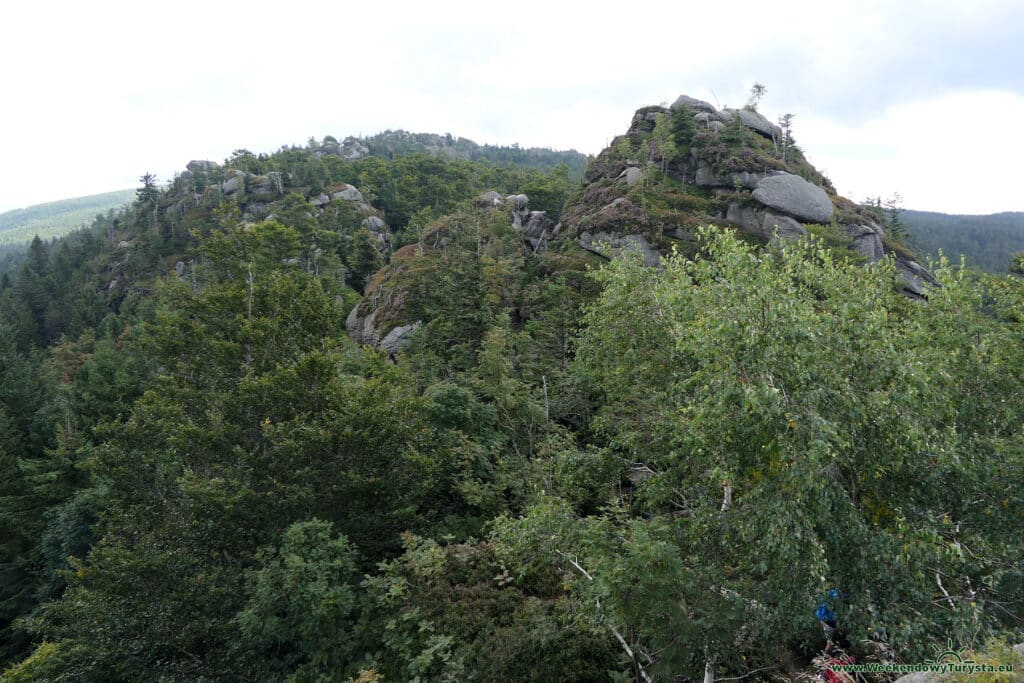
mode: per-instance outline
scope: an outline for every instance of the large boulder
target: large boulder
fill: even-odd
[[[246,175],[244,172],[236,170],[230,170],[225,173],[225,178],[221,185],[222,192],[227,196],[242,196],[245,192],[245,185]]]
[[[895,267],[904,282],[904,291],[913,297],[923,299],[927,298],[928,286],[937,286],[938,282],[929,271],[913,260],[902,256],[896,256]]]
[[[356,342],[360,344],[376,346],[379,340],[375,327],[376,310],[365,316],[360,316],[359,311],[361,306],[357,305],[350,312],[346,319],[346,329],[350,335]]]
[[[416,321],[411,324],[393,328],[379,343],[379,347],[392,355],[396,354],[410,342],[413,335],[419,330],[422,325],[422,321]]]
[[[639,234],[623,235],[605,232],[600,232],[593,234],[584,231],[579,238],[579,244],[584,249],[607,259],[620,258],[627,254],[640,254],[646,266],[657,266],[660,262],[660,254],[647,240],[644,236]]]
[[[737,202],[733,202],[728,205],[726,213],[725,220],[729,223],[736,226],[745,231],[754,234],[761,235],[763,227],[763,218],[759,213],[757,209],[751,206],[743,206]]]
[[[369,231],[369,232],[377,234],[382,233],[387,231],[387,227],[384,221],[379,217],[375,216],[371,216],[366,218],[362,221],[361,226]]]
[[[780,127],[772,123],[765,117],[758,112],[747,109],[725,109],[722,113],[727,123],[733,116],[738,116],[743,124],[747,127],[768,138],[776,139],[780,139],[782,131]]]
[[[475,204],[482,207],[492,207],[501,206],[504,202],[504,195],[501,194],[495,191],[489,191],[477,196],[474,200]]]
[[[632,135],[649,133],[654,130],[658,116],[670,111],[660,106],[647,106],[636,111],[633,118],[629,129],[626,135]]]
[[[391,245],[391,233],[384,221],[379,217],[375,215],[371,215],[361,221],[361,227],[366,229],[378,242],[378,248],[382,250],[389,249]]]
[[[627,187],[632,187],[639,183],[644,178],[644,173],[642,169],[632,166],[630,166],[621,172],[618,178],[625,181]]]
[[[773,213],[765,210],[762,221],[762,233],[766,238],[771,239],[777,237],[784,240],[796,239],[807,234],[807,229],[797,221],[791,217],[773,214]]]
[[[358,159],[369,155],[371,150],[359,139],[351,136],[346,138],[340,145],[337,153],[344,158],[351,160]]]
[[[753,191],[768,174],[762,173],[743,172],[718,175],[707,165],[701,164],[697,169],[695,175],[695,183],[698,187],[707,188],[734,188],[738,187]]]
[[[506,198],[506,202],[512,209],[513,227],[517,229],[522,229],[523,225],[523,221],[528,219],[529,214],[528,205],[528,197],[524,194],[517,194],[515,195],[510,195]]]
[[[683,94],[676,99],[671,106],[671,110],[677,110],[685,106],[695,113],[703,112],[718,116],[718,112],[716,108],[708,102],[687,96]]]
[[[785,240],[796,239],[807,234],[806,228],[800,223],[791,217],[774,213],[754,206],[744,206],[737,202],[731,202],[728,207],[725,218],[727,222],[735,225],[746,232],[759,236],[766,240],[780,239]]]
[[[282,178],[280,172],[273,172],[264,176],[249,176],[249,190],[254,195],[262,197],[267,197],[276,196],[282,194],[283,188]]]
[[[529,238],[532,242],[536,240],[543,241],[547,240],[553,233],[555,224],[551,219],[547,217],[545,211],[531,211],[526,221],[523,225],[523,233],[525,237]]]
[[[861,224],[859,225],[846,225],[842,227],[852,240],[854,249],[861,254],[870,262],[880,261],[885,255],[883,243],[884,231],[880,226]]]
[[[762,178],[753,193],[754,199],[766,206],[783,212],[804,221],[824,224],[829,222],[833,213],[832,202],[824,190],[796,175],[785,173],[780,173]]]
[[[365,200],[359,190],[353,186],[347,184],[344,188],[331,194],[330,198],[335,200],[339,199],[359,204],[365,204]]]
[[[218,163],[208,160],[192,160],[186,165],[186,169],[190,172],[194,173],[204,171],[212,170],[218,168]]]

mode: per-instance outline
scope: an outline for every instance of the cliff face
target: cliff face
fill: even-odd
[[[852,256],[873,263],[892,253],[909,295],[923,297],[932,278],[908,253],[887,238],[880,216],[837,194],[831,183],[805,159],[789,132],[752,109],[717,109],[709,103],[682,95],[668,108],[656,106],[638,109],[626,133],[618,137],[590,164],[582,191],[567,203],[555,232],[558,240],[573,240],[583,248],[609,258],[625,252],[641,252],[646,263],[657,264],[660,254],[692,239],[692,228],[707,223],[731,226],[759,241],[796,239],[813,231],[850,250]]]

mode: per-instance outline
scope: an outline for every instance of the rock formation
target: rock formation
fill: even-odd
[[[890,254],[880,216],[837,195],[830,182],[808,163],[798,149],[782,145],[782,129],[752,109],[718,109],[710,103],[682,94],[670,107],[650,106],[637,110],[626,133],[618,137],[590,163],[581,195],[562,209],[562,222],[551,231],[558,239],[575,241],[583,249],[610,259],[637,252],[647,264],[653,264],[676,243],[693,241],[693,227],[706,224],[729,225],[765,241],[797,239],[808,234],[814,225],[836,225],[849,239],[851,249],[870,264]],[[907,295],[924,298],[935,278],[911,258],[893,254],[897,271],[902,277]],[[678,117],[692,118],[692,135],[672,148],[659,149],[658,126],[673,122],[669,130],[688,128]]]

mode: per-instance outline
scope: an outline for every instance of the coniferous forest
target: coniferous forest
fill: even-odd
[[[861,662],[922,663],[948,642],[993,665],[1020,661],[1009,647],[1024,640],[1024,280],[966,272],[944,262],[920,265],[873,210],[839,197],[789,136],[750,107],[734,113],[685,97],[671,107],[647,107],[582,173],[553,151],[519,150],[498,161],[447,157],[407,149],[349,159],[318,144],[259,155],[241,149],[222,163],[194,161],[165,187],[147,172],[130,206],[50,244],[36,238],[0,275],[0,681],[599,681],[792,680],[815,675],[826,640],[815,609],[826,604],[851,656]],[[769,191],[783,181],[807,194],[809,208],[782,206]]]

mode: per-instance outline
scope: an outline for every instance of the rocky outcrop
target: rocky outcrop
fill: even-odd
[[[330,195],[330,199],[347,201],[359,204],[364,204],[366,203],[360,191],[352,185],[345,185],[343,188],[334,192]]]
[[[629,128],[627,132],[627,136],[641,136],[653,132],[659,115],[666,113],[670,110],[660,106],[648,106],[640,109],[635,112]]]
[[[700,164],[696,170],[694,181],[697,186],[703,188],[740,188],[753,191],[768,174],[743,171],[735,173],[718,175],[708,165]]]
[[[379,347],[392,355],[396,354],[411,342],[413,335],[419,330],[422,325],[422,321],[416,321],[411,324],[393,328],[379,343]]]
[[[422,320],[407,322],[402,319],[404,315],[403,305],[406,295],[394,279],[395,271],[392,266],[378,274],[377,285],[373,286],[361,303],[352,308],[346,319],[346,329],[352,339],[358,343],[387,351],[390,355],[395,355],[410,342],[413,336],[422,326]]]
[[[793,240],[808,234],[808,224],[830,224],[838,211],[840,227],[849,237],[849,247],[870,263],[886,258],[885,231],[854,203],[836,195],[830,183],[813,169],[800,152],[783,160],[772,140],[779,138],[780,129],[758,112],[747,109],[727,109],[720,111],[707,102],[681,94],[668,111],[663,107],[643,107],[634,114],[627,134],[618,137],[589,165],[585,187],[561,211],[561,221],[552,231],[555,240],[572,240],[585,250],[610,259],[631,251],[642,253],[645,263],[657,263],[658,250],[666,247],[668,239],[692,244],[697,225],[727,224],[765,240]],[[697,131],[690,149],[679,149],[671,159],[659,159],[652,133],[659,116],[684,109],[692,114]],[[911,259],[900,257],[894,261],[908,295],[924,298],[936,282],[929,272]],[[714,132],[736,120],[757,134],[723,139]],[[673,182],[645,185],[643,194],[636,191],[643,175],[653,173],[656,168]]]
[[[632,187],[641,182],[644,176],[643,170],[634,166],[629,166],[617,177],[626,183],[627,187]]]
[[[494,207],[501,206],[504,202],[505,196],[495,191],[488,191],[479,196],[474,199],[474,203],[478,206],[483,207]]]
[[[766,117],[755,111],[747,109],[724,109],[722,112],[723,120],[726,124],[733,117],[738,116],[744,125],[754,131],[770,139],[781,139],[782,132],[780,127],[770,122]]]
[[[265,175],[250,174],[236,169],[230,169],[225,172],[223,183],[221,183],[220,188],[224,195],[240,199],[249,194],[255,199],[266,201],[283,196],[285,188],[284,177],[281,172],[269,172]]]
[[[710,103],[682,94],[675,100],[671,106],[671,110],[678,110],[684,107],[688,107],[692,111],[696,113],[707,113],[717,117],[719,114],[718,110]]]
[[[775,214],[769,211],[765,211],[762,218],[761,229],[762,227],[762,235],[770,239],[776,236],[780,239],[786,240],[799,238],[807,235],[807,231],[801,223],[787,216]]]
[[[362,158],[369,155],[370,151],[369,147],[357,138],[349,136],[344,139],[338,148],[337,154],[343,158],[351,160]]]
[[[349,334],[357,343],[365,345],[375,346],[379,343],[379,338],[375,329],[376,311],[372,311],[368,315],[362,316],[360,314],[361,305],[356,305],[350,312],[346,319],[346,329]]]
[[[654,267],[660,264],[660,254],[647,240],[642,234],[620,235],[603,231],[593,234],[584,231],[580,236],[578,243],[584,249],[607,259],[620,258],[627,254],[640,254],[645,265]]]
[[[781,211],[803,221],[817,223],[828,223],[831,219],[833,212],[832,202],[824,190],[796,175],[785,173],[778,173],[761,179],[753,193],[753,198],[765,206]]]
[[[904,281],[904,290],[914,297],[923,299],[927,298],[928,288],[939,284],[932,274],[915,261],[903,256],[897,256],[895,262],[895,268]]]
[[[219,165],[215,162],[207,160],[193,160],[186,164],[186,168],[190,173],[195,173],[212,170],[219,168]]]
[[[282,172],[271,171],[265,175],[246,175],[247,190],[256,197],[269,198],[280,197],[284,195],[284,181]]]
[[[535,249],[545,245],[554,234],[555,224],[547,215],[545,211],[529,211],[529,197],[524,194],[503,195],[494,191],[489,191],[474,198],[474,204],[481,208],[498,208],[502,207],[510,211],[513,228],[522,231],[525,241]]]
[[[244,195],[246,187],[245,178],[246,174],[244,172],[232,169],[225,172],[224,180],[221,184],[221,190],[224,195],[240,197]]]
[[[548,218],[545,211],[531,211],[526,222],[523,224],[523,234],[526,241],[536,250],[545,245],[556,234],[556,224],[549,218]]]
[[[511,209],[512,215],[512,226],[517,229],[522,229],[524,220],[528,219],[529,214],[528,205],[528,197],[524,194],[517,194],[515,195],[509,195],[506,199],[506,205]]]
[[[727,222],[740,228],[746,232],[757,235],[766,240],[778,239],[795,239],[807,234],[807,230],[797,221],[787,216],[777,214],[765,209],[751,205],[742,205],[734,201],[728,207],[725,218]]]
[[[389,249],[391,246],[391,233],[384,221],[379,216],[370,216],[361,221],[361,227],[365,229],[377,240],[379,249]]]
[[[884,231],[880,226],[863,224],[842,226],[852,240],[852,245],[855,250],[866,258],[868,262],[876,262],[882,259],[885,254],[883,242],[884,236]]]
[[[413,336],[422,326],[422,321],[416,321],[410,324],[394,327],[381,339],[375,327],[376,323],[377,312],[374,311],[364,317],[359,314],[360,306],[355,306],[349,314],[346,320],[346,329],[350,335],[357,343],[374,347],[385,351],[392,355],[396,354],[410,342]]]

